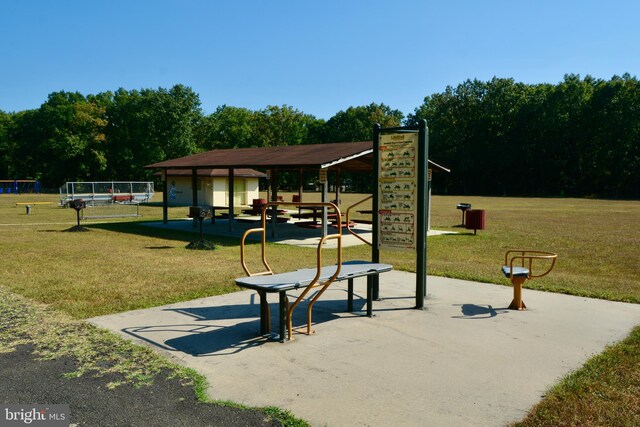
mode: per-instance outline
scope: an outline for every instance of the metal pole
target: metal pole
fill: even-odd
[[[373,263],[380,263],[379,234],[379,150],[380,124],[375,124],[374,128],[373,143],[373,184],[372,211],[372,236],[371,257]],[[379,275],[373,275],[372,277],[373,299],[378,300],[379,298]]]
[[[428,129],[426,124],[426,120],[422,119],[419,124],[418,153],[418,192],[417,196],[418,210],[416,242],[416,309],[423,309],[427,282],[426,274],[427,252],[427,214],[429,206],[427,195],[428,140]]]

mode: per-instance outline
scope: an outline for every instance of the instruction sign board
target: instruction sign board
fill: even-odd
[[[418,146],[419,136],[417,132],[405,133],[380,134],[378,154],[378,248],[391,248],[405,250],[416,250],[416,229],[418,214]]]

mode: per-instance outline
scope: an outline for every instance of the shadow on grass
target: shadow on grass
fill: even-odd
[[[450,234],[437,235],[429,237],[430,239],[437,238],[441,238],[446,237],[444,238],[459,237],[471,237],[480,236],[480,233],[474,234],[473,230],[468,230],[467,232],[455,231],[455,233],[451,234]],[[482,230],[477,230],[480,231]]]
[[[101,223],[86,225],[87,228],[104,230],[113,232],[137,235],[175,241],[184,243],[185,245],[193,241],[199,240],[199,230],[187,231],[167,228],[147,227],[143,221],[136,221],[134,222]],[[216,236],[206,236],[218,246],[239,246],[239,239],[230,237]],[[168,249],[173,247],[161,245],[163,246],[152,246],[146,248],[148,249]]]

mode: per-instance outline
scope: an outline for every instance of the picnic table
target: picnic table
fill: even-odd
[[[228,211],[230,207],[226,206],[218,205],[219,206],[212,205],[214,206],[210,206],[211,212],[211,223],[213,224],[215,223],[216,215],[216,210]]]

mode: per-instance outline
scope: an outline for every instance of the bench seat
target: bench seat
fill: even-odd
[[[261,335],[270,334],[270,316],[266,294],[278,292],[279,296],[279,338],[281,342],[285,339],[286,314],[288,305],[286,292],[307,287],[314,279],[317,273],[317,268],[307,268],[294,271],[270,275],[250,276],[236,279],[235,283],[239,286],[257,291],[260,297]],[[376,263],[365,261],[351,261],[342,263],[339,274],[334,281],[349,280],[348,299],[348,310],[353,311],[353,278],[367,276],[367,315],[372,316],[373,284],[372,277],[381,273],[391,271],[393,267],[388,264]],[[337,265],[322,267],[318,281],[319,284],[329,279],[336,273]]]
[[[513,266],[513,277],[523,277],[528,278],[529,276],[529,269],[522,267]],[[506,278],[510,278],[511,276],[511,268],[508,266],[502,266],[502,271]]]

